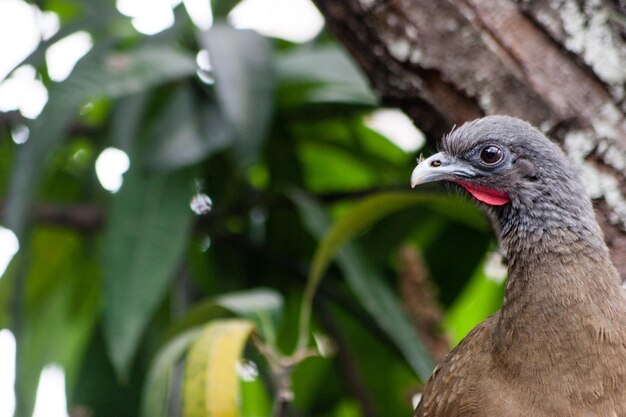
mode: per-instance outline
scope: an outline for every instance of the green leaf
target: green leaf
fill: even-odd
[[[362,304],[378,324],[396,345],[417,375],[424,381],[429,377],[434,365],[429,353],[422,343],[414,327],[400,306],[400,302],[374,268],[365,259],[353,245],[344,245],[343,249],[338,250],[337,260],[346,280]],[[299,209],[304,222],[311,234],[321,241],[320,248],[325,246],[325,235],[330,236],[332,232],[326,233],[329,226],[329,219],[320,206],[302,193],[292,193],[292,197]],[[325,262],[317,261],[322,267],[312,267],[308,280],[307,288],[315,287],[321,276]],[[327,245],[336,251],[343,239],[333,239],[334,243]],[[362,227],[363,223],[359,222],[353,230],[357,230],[358,226]],[[304,299],[305,304],[311,300]],[[369,217],[375,218],[376,214]],[[328,249],[323,252],[329,253]]]
[[[171,404],[171,397],[170,392],[172,381],[172,374],[176,366],[188,349],[191,344],[197,339],[202,329],[194,328],[183,333],[167,343],[158,353],[150,367],[143,390],[141,415],[144,417],[168,417]]]
[[[449,309],[448,309],[444,323],[445,328],[450,337],[453,344],[458,344],[474,327],[496,311],[501,307],[504,293],[505,281],[503,276],[493,276],[486,267],[489,262],[493,262],[494,253],[487,256],[480,264],[460,294]]]
[[[250,319],[262,312],[273,315],[279,314],[283,306],[283,300],[279,293],[271,289],[259,288],[248,290],[225,294],[220,296],[215,299],[215,303],[221,305],[239,315]]]
[[[147,159],[150,166],[161,169],[174,169],[191,165],[222,149],[232,143],[232,128],[226,120],[215,102],[205,97],[198,97],[191,85],[185,83],[178,89],[173,97],[167,104],[148,134],[150,142],[154,144]]]
[[[365,323],[344,310],[344,306],[338,304],[334,306],[325,300],[324,305],[328,306],[332,319],[337,327],[337,331],[344,341],[342,347],[358,366],[358,371],[371,408],[378,411],[385,411],[379,416],[411,416],[412,410],[408,393],[413,391],[419,385],[419,380],[406,361],[389,341]],[[384,369],[384,377],[381,377],[380,369]],[[294,379],[294,389],[297,383]]]
[[[127,96],[121,98],[115,102],[111,112],[111,144],[115,147],[122,150],[128,154],[132,154],[134,149],[135,143],[140,134],[147,107],[149,95],[147,91]]]
[[[190,326],[203,324],[219,317],[223,317],[227,311],[249,319],[262,329],[261,334],[264,338],[266,343],[276,344],[270,340],[275,337],[275,324],[273,320],[280,315],[283,303],[282,297],[276,291],[260,288],[221,295],[214,299],[196,305],[181,321],[188,330],[181,331],[161,349],[150,367],[142,401],[142,413],[143,417],[154,416],[167,416],[172,372],[174,367],[186,351],[190,344],[196,340],[200,331],[197,326],[189,329]],[[265,409],[264,403],[267,399],[263,384],[257,379],[253,381],[241,381],[240,387],[242,391],[242,414],[249,417],[262,416],[258,411]],[[180,322],[176,327],[181,328]]]
[[[320,402],[330,402],[343,395],[341,382],[342,376],[342,370],[337,366],[336,362],[320,356],[315,356],[299,364],[294,369],[292,376],[292,387],[294,394],[294,406],[304,415],[316,415],[317,406]],[[346,353],[351,355],[352,351]]]
[[[352,400],[344,400],[337,406],[333,413],[337,417],[362,417],[363,415],[361,408],[356,401]]]
[[[197,304],[174,326],[174,334],[190,327],[204,323],[218,317],[223,317],[227,311],[240,317],[248,319],[254,322],[259,332],[270,346],[275,346],[276,330],[283,308],[283,297],[274,290],[262,288],[240,291],[222,295]]]
[[[192,215],[188,203],[193,190],[193,173],[189,171],[180,171],[167,174],[144,172],[136,167],[127,174],[123,186],[114,199],[104,241],[103,266],[105,298],[105,311],[104,324],[105,334],[112,363],[120,376],[125,377],[144,329],[155,309],[163,297],[173,277],[187,243]]]
[[[356,204],[343,215],[328,231],[320,243],[312,261],[309,279],[316,283],[320,280],[339,249],[347,242],[381,219],[393,213],[409,207],[420,205],[431,208],[447,215],[453,220],[481,229],[486,227],[484,218],[471,208],[468,203],[462,200],[441,195],[412,192],[387,192],[377,194],[366,198]]]
[[[377,100],[366,79],[345,52],[336,46],[332,47],[325,46],[313,48],[299,48],[280,56],[277,61],[277,77],[282,85],[292,87],[298,84],[306,86],[310,86],[306,94],[306,101],[313,103],[358,103],[372,106],[376,104]]]
[[[120,97],[133,93],[137,93],[169,81],[183,78],[195,74],[196,68],[195,58],[190,53],[168,46],[153,46],[141,46],[124,52],[109,51],[102,59],[90,59],[81,64],[72,74],[71,83],[81,88],[86,96],[95,96]],[[98,86],[88,86],[84,84],[89,81],[101,84]]]
[[[67,403],[70,410],[85,406],[96,416],[135,417],[139,416],[141,401],[141,385],[145,379],[145,361],[139,366],[134,366],[128,382],[123,384],[119,380],[111,364],[106,351],[106,344],[103,338],[102,326],[98,326],[91,339],[85,353],[77,381],[72,393],[72,399]]]
[[[239,409],[240,393],[239,378],[237,374],[237,366],[240,360],[246,342],[255,327],[251,322],[244,320],[233,319],[212,322],[206,326],[202,333],[192,346],[188,354],[185,370],[184,384],[183,417],[236,417],[240,415]]]
[[[66,129],[78,114],[80,107],[90,99],[102,96],[117,97],[139,92],[162,83],[194,74],[197,67],[193,56],[170,47],[162,46],[139,47],[124,53],[110,50],[110,43],[104,42],[92,50],[78,63],[70,76],[62,83],[53,85],[49,92],[49,99],[41,114],[33,123],[29,140],[19,148],[15,162],[8,195],[5,221],[7,225],[20,239],[24,238],[27,222],[48,155],[63,140]]]
[[[212,71],[214,76],[217,100],[224,115],[234,128],[237,136],[236,149],[239,165],[245,168],[254,162],[267,132],[273,111],[274,77],[271,59],[271,46],[268,40],[250,30],[237,30],[223,23],[217,23],[209,30],[201,34],[200,43],[210,52]]]
[[[246,318],[254,322],[261,335],[270,346],[275,346],[276,338],[276,330],[283,306],[283,299],[281,295],[273,290],[262,288],[227,294],[218,297],[215,302],[239,316]]]
[[[22,397],[29,409],[34,406],[35,394],[41,371],[44,366],[53,363],[62,365],[65,371],[67,391],[72,392],[87,344],[101,312],[100,287],[100,276],[94,261],[90,258],[83,238],[75,233],[63,230],[47,229],[37,229],[34,234],[30,249],[32,266],[26,278],[27,288],[24,325],[18,358],[19,381]]]
[[[362,73],[354,64],[351,58],[338,46],[323,46],[319,47],[297,48],[278,56],[277,65],[277,74],[282,82],[299,82],[329,84],[340,84],[358,86],[364,93],[370,91],[366,80]]]
[[[378,172],[374,171],[366,164],[364,159],[354,155],[354,151],[346,152],[316,138],[312,140],[306,140],[298,142],[298,151],[305,173],[306,189],[316,192],[325,192],[341,190],[354,190],[370,188],[376,184]]]
[[[350,244],[339,251],[337,262],[348,283],[366,309],[373,317],[377,323],[388,335],[402,353],[406,360],[422,381],[426,381],[432,371],[434,364],[430,354],[421,341],[413,323],[409,320],[406,314],[402,309],[401,302],[389,287],[385,284],[384,279],[376,269]]]
[[[262,378],[256,377],[249,380],[240,379],[240,394],[241,399],[239,408],[241,417],[267,417],[271,415],[272,407],[267,388]]]

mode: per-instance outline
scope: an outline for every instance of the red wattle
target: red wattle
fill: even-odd
[[[465,188],[473,197],[482,202],[486,204],[495,206],[499,206],[509,203],[510,199],[507,193],[486,187],[476,185],[469,182],[463,181],[454,181],[458,184]]]

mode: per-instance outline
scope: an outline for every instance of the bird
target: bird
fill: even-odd
[[[611,259],[591,203],[573,165],[560,148],[529,123],[513,117],[494,115],[467,122],[443,137],[438,146],[439,152],[419,162],[411,175],[411,187],[430,182],[445,182],[467,195],[485,209],[507,259],[508,277],[501,309],[476,326],[435,368],[426,384],[413,417],[626,417],[626,292],[621,286],[621,278]]]

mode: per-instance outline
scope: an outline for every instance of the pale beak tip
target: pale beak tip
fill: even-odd
[[[420,178],[421,177],[420,172],[420,168],[423,168],[422,164],[419,164],[414,170],[411,175],[410,182],[411,188],[414,188],[421,183]]]

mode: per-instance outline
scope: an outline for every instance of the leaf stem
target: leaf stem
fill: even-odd
[[[315,279],[310,275],[305,287],[303,295],[299,318],[299,324],[298,337],[295,349],[293,355],[297,355],[300,352],[305,351],[308,344],[309,338],[310,323],[312,311],[313,301],[319,283],[319,279]]]

